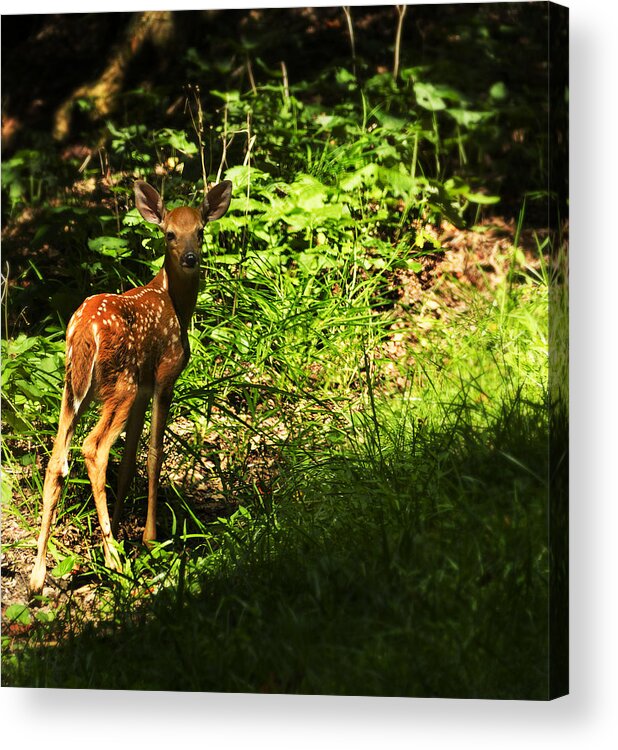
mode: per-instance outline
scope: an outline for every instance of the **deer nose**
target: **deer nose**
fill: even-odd
[[[192,252],[188,252],[182,255],[181,261],[181,265],[190,268],[194,268],[198,261],[197,255]]]

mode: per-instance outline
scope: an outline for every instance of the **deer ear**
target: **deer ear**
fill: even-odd
[[[232,184],[230,180],[225,180],[212,188],[205,197],[202,206],[202,214],[204,221],[214,221],[222,217],[228,210],[231,198]]]
[[[137,181],[134,183],[135,203],[137,208],[142,217],[148,222],[160,225],[166,213],[162,199],[157,191],[147,183],[143,181]]]

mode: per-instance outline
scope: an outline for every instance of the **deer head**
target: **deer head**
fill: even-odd
[[[230,204],[232,185],[231,181],[223,181],[211,189],[205,197],[199,210],[184,206],[167,211],[159,194],[154,188],[144,181],[136,181],[134,186],[136,206],[142,217],[147,221],[160,227],[164,234],[166,242],[166,269],[187,274],[197,274],[199,270],[204,226],[208,222],[217,220],[225,214]]]

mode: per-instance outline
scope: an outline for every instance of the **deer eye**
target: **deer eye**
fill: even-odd
[[[172,241],[176,239],[176,236],[174,232],[170,231],[169,230],[166,234],[166,240],[171,242]]]

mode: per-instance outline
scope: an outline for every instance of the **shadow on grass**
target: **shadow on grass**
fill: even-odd
[[[194,550],[176,559],[174,583],[137,607],[126,593],[116,595],[113,618],[71,629],[53,646],[30,646],[4,660],[4,685],[122,689],[538,699],[548,698],[548,561],[547,550],[548,477],[548,434],[545,408],[515,401],[488,425],[475,426],[460,413],[446,425],[431,427],[405,420],[376,431],[361,422],[353,430],[355,445],[348,453],[292,470],[271,504],[242,513],[220,537],[219,547],[201,558]]]

